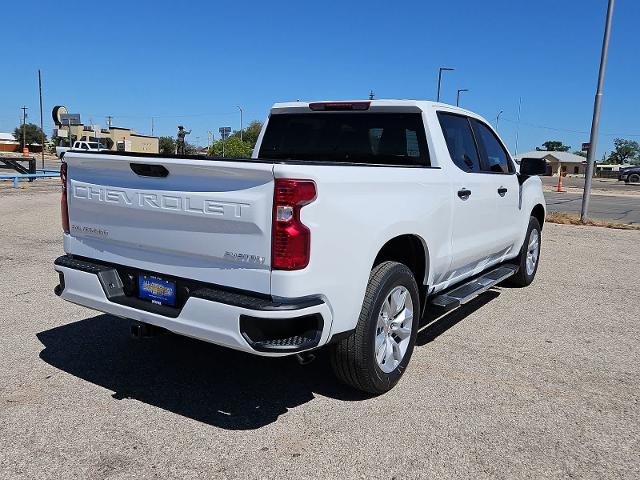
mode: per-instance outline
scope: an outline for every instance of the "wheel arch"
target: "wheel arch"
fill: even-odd
[[[542,229],[545,219],[545,209],[543,205],[542,204],[538,204],[533,207],[533,208],[531,212],[531,216],[532,216],[538,220],[541,229]]]
[[[429,275],[429,253],[427,245],[423,238],[415,234],[402,234],[389,239],[379,250],[373,262],[372,268],[385,261],[396,261],[405,264],[412,272],[420,289],[427,283]]]

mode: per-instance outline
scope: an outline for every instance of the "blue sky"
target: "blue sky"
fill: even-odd
[[[460,103],[494,122],[496,114],[503,109],[499,130],[510,150],[514,151],[518,98],[522,97],[519,152],[532,149],[546,140],[559,139],[575,148],[588,139],[607,0],[399,1],[321,1],[220,2],[112,1],[104,4],[33,1],[20,3],[11,21],[2,22],[3,70],[0,76],[0,131],[11,131],[19,122],[21,105],[29,107],[29,119],[38,123],[37,68],[42,70],[47,133],[52,127],[50,109],[59,103],[82,115],[83,122],[106,125],[105,115],[114,115],[114,125],[130,127],[148,135],[154,115],[155,134],[174,135],[178,124],[194,129],[189,141],[206,144],[207,130],[217,131],[223,124],[239,129],[238,104],[245,109],[245,121],[265,118],[272,103],[279,101],[365,98],[371,88],[378,98],[435,99],[438,66],[456,67],[443,78],[442,100],[455,104],[456,88],[468,88]],[[639,47],[640,1],[617,0],[606,77],[598,157],[611,150],[615,135],[640,140]]]

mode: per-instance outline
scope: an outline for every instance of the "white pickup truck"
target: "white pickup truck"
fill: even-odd
[[[72,147],[57,146],[55,149],[55,156],[62,160],[67,152],[73,150],[80,151],[84,151],[99,152],[107,149],[102,144],[98,142],[80,141],[75,141]]]
[[[376,394],[394,387],[408,365],[425,307],[455,308],[503,280],[518,286],[527,286],[536,275],[545,207],[540,178],[534,176],[545,172],[544,161],[525,158],[518,168],[494,131],[481,116],[456,107],[425,101],[376,100],[347,102],[275,103],[259,137],[252,160],[107,152],[67,152],[62,168],[62,216],[65,254],[54,262],[61,281],[54,291],[65,300],[134,321],[134,332],[149,332],[158,328],[262,356],[298,355],[301,361],[309,359],[315,349],[327,346],[336,376],[356,388]]]

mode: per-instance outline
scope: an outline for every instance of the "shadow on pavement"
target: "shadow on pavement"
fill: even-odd
[[[54,367],[115,392],[112,396],[117,399],[130,398],[221,428],[234,430],[255,429],[273,422],[289,409],[313,400],[315,393],[347,401],[363,400],[369,397],[338,383],[331,373],[328,360],[322,355],[310,365],[301,366],[292,358],[263,358],[224,348],[196,340],[171,334],[140,340],[131,339],[129,335],[130,321],[107,315],[98,316],[41,332],[37,336],[44,347],[39,357]]]
[[[488,290],[468,303],[456,309],[447,311],[447,310],[437,307],[428,308],[421,322],[421,329],[417,335],[416,346],[422,346],[428,344],[463,320],[468,316],[496,298],[500,295],[499,291],[492,290]]]
[[[360,401],[371,397],[338,383],[332,374],[325,351],[320,349],[316,362],[302,367],[292,358],[270,358],[258,357],[172,334],[162,335],[148,339],[134,340],[129,337],[130,321],[104,314],[41,332],[36,336],[44,346],[39,358],[56,368],[112,391],[115,399],[131,398],[216,427],[233,430],[256,429],[271,423],[290,409],[313,400],[317,394],[345,401]],[[417,346],[427,344],[500,294],[488,292],[459,309],[444,313],[431,308],[423,320],[424,328],[418,333]]]

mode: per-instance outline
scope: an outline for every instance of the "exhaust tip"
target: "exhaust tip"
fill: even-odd
[[[316,355],[314,353],[308,352],[303,352],[295,355],[295,357],[298,363],[303,366],[306,365],[310,364],[312,362],[316,359]]]

